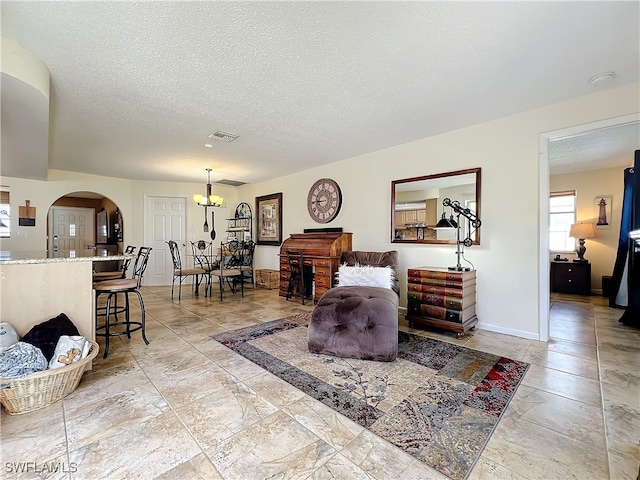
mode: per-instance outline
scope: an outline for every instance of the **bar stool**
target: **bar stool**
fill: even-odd
[[[121,268],[116,271],[94,272],[93,275],[93,282],[100,282],[109,280],[122,279],[126,277],[126,274],[132,258],[126,258],[122,263]],[[128,255],[133,255],[135,251],[136,247],[129,245],[126,248],[124,253]]]
[[[140,247],[135,262],[131,278],[126,278],[97,282],[93,284],[95,294],[96,336],[105,337],[105,346],[103,358],[107,357],[109,349],[110,336],[126,335],[131,339],[131,333],[140,330],[145,344],[149,344],[145,334],[145,311],[143,299],[139,291],[152,247]],[[129,296],[130,292],[137,295],[141,311],[141,321],[130,321],[130,307]],[[100,308],[98,299],[101,294],[107,294],[106,306]],[[117,296],[121,293],[125,295],[125,305],[120,307],[117,304]],[[120,313],[125,313],[125,318],[122,322],[118,317]],[[98,324],[98,320],[101,316],[105,319],[103,324]],[[112,328],[123,326],[124,330],[111,330]],[[111,302],[116,298],[114,306]]]

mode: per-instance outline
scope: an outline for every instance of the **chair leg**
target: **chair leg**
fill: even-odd
[[[142,337],[146,345],[150,344],[146,336],[145,329],[145,309],[143,299],[141,293],[137,290],[134,292],[137,294],[141,310],[141,331]]]
[[[291,298],[293,290],[293,285],[291,275],[291,271],[289,274],[289,279],[287,289],[286,299],[287,301]]]
[[[124,292],[125,296],[125,318],[126,330],[127,338],[131,340],[130,325],[130,310],[129,297],[128,292]],[[116,300],[117,298],[117,293],[116,295]]]
[[[175,276],[174,274],[172,281],[171,298],[172,302],[174,298],[174,288],[175,280]]]
[[[108,355],[110,338],[109,327],[109,317],[111,305],[111,299],[113,294],[109,294],[107,297],[105,316],[105,350],[103,356],[104,359],[106,359]]]
[[[208,273],[206,277],[205,296],[211,297],[212,295],[212,276],[209,274]]]

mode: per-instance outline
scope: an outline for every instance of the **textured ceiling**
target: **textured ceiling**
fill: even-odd
[[[640,68],[639,2],[124,2],[56,2],[2,1],[2,35],[16,41],[46,63],[51,73],[50,143],[48,159],[34,159],[51,168],[135,179],[189,181],[203,181],[206,166],[215,168],[211,180],[229,179],[253,183],[512,114],[638,80]],[[595,88],[586,81],[594,74],[609,70],[617,72],[612,82]],[[240,135],[230,144],[206,137],[219,129]],[[3,158],[3,173],[10,169],[12,159]],[[212,150],[202,146],[207,141],[216,145]]]
[[[568,137],[550,141],[548,153],[550,161],[550,171],[551,175],[573,173],[579,171],[585,171],[611,167],[627,167],[633,165],[633,152],[640,149],[640,122],[631,123],[608,128],[599,129]]]

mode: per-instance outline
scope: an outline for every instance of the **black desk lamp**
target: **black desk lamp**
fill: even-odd
[[[453,213],[448,220],[446,214],[443,208],[443,212],[442,217],[434,228],[437,229],[456,229],[457,262],[457,266],[448,267],[449,270],[462,271],[470,271],[471,268],[461,266],[461,259],[463,252],[462,246],[472,247],[473,241],[470,236],[470,228],[466,228],[466,238],[461,241],[460,234],[461,227],[460,220],[461,215],[468,221],[468,227],[480,228],[481,222],[473,211],[468,208],[461,205],[459,201],[455,200],[453,201],[448,198],[443,198],[443,207],[446,207],[450,207]],[[456,219],[452,218],[455,213]]]

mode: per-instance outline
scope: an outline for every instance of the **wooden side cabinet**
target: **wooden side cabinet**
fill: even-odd
[[[591,264],[587,262],[561,262],[551,261],[551,276],[550,280],[552,292],[586,295],[591,295]]]

